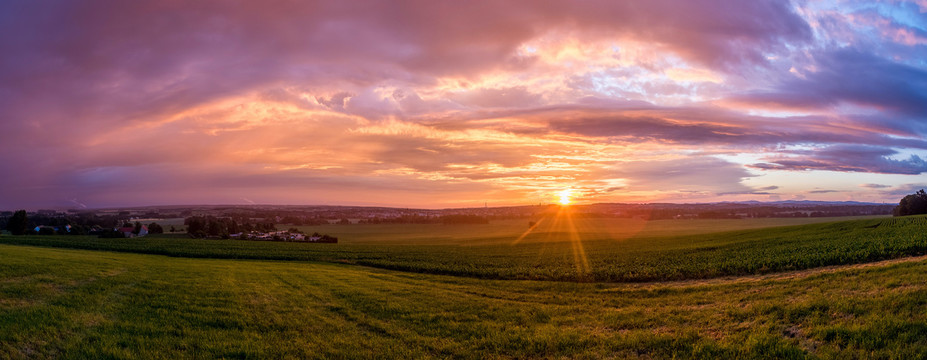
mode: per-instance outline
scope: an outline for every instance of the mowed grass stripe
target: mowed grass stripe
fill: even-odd
[[[815,275],[803,278],[697,286],[650,286],[524,281],[501,281],[407,273],[343,265],[264,261],[169,258],[158,256],[0,245],[0,340],[0,358],[116,358],[139,359],[210,358],[528,358],[557,357],[584,358],[632,357],[679,358],[920,358],[927,352],[927,298],[927,264],[920,262]]]
[[[555,280],[562,281],[635,282],[697,279],[790,271],[826,266],[869,262],[927,253],[927,223],[924,216],[915,217],[860,220],[668,237],[594,238],[582,234],[575,236],[560,231],[530,234],[518,243],[512,243],[520,234],[513,234],[503,241],[497,236],[487,240],[487,245],[434,244],[424,245],[397,245],[394,240],[386,244],[317,244],[145,237],[134,239],[101,239],[89,237],[43,236],[1,237],[0,243],[145,253],[182,257],[286,260],[346,263],[413,272],[463,276],[490,279]]]

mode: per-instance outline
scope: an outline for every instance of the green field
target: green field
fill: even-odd
[[[400,224],[295,226],[307,233],[317,232],[337,236],[342,243],[358,244],[437,245],[455,244],[460,245],[510,244],[527,230],[529,219],[513,220],[495,220],[488,224],[456,225],[430,224]],[[649,220],[621,218],[591,218],[571,216],[573,226],[582,239],[606,239],[619,240],[631,238],[662,237],[714,233],[732,231],[853,220],[886,218],[882,216],[813,218],[767,218],[676,220]],[[530,218],[538,224],[531,241],[562,241],[566,239],[558,235],[570,231],[566,217]],[[293,227],[280,224],[281,231]]]
[[[592,358],[868,358],[927,359],[927,259],[902,257],[927,253],[927,216],[899,218],[877,218],[750,229],[755,224],[705,220],[679,222],[646,230],[650,223],[636,230],[623,223],[603,223],[604,219],[562,219],[541,224],[526,235],[507,222],[475,226],[392,225],[323,227],[343,240],[339,245],[152,237],[133,239],[104,239],[70,236],[0,236],[0,358],[123,358],[127,359],[222,358]],[[815,270],[821,266],[862,263],[899,257],[896,263]],[[762,274],[809,268],[804,272],[728,278],[723,276]],[[371,230],[397,227],[378,238]],[[732,231],[703,233],[713,227]]]
[[[790,278],[700,285],[649,285],[487,280],[391,271],[346,265],[292,262],[173,258],[151,255],[0,245],[0,358],[129,359],[218,358],[590,358],[878,358],[923,359],[927,349],[927,262],[915,262]]]
[[[317,244],[146,237],[134,239],[100,239],[88,237],[23,236],[1,238],[4,243],[144,253],[184,257],[315,261],[353,264],[413,272],[464,276],[491,279],[516,279],[615,282],[677,280],[763,273],[866,262],[927,253],[927,218],[922,217],[880,218],[701,234],[668,236],[620,235],[575,221],[572,225],[564,225],[568,220],[543,228],[544,224],[522,238],[518,232],[490,231],[483,237],[475,237],[481,228],[499,225],[473,226],[406,225],[409,232],[429,230],[432,237],[425,239],[426,235],[401,243],[398,235],[387,233],[382,243],[377,243],[369,233],[362,234],[366,239],[356,240],[341,233],[331,233],[348,239],[338,244]],[[341,226],[346,231],[370,231],[364,226]]]

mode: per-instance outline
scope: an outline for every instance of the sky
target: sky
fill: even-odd
[[[555,203],[566,189],[576,203],[822,200],[894,203],[927,183],[927,1],[704,1],[206,1],[49,1],[0,1],[0,209],[64,207],[79,208],[180,204],[325,204],[441,208]]]

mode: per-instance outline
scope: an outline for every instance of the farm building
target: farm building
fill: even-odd
[[[148,229],[146,225],[142,225],[140,230],[138,234],[134,234],[134,227],[122,227],[117,229],[116,231],[123,233],[123,235],[127,238],[131,238],[139,236],[144,236],[148,234]]]

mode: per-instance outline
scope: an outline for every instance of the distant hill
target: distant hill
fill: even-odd
[[[775,201],[765,202],[753,200],[748,201],[736,202],[716,202],[722,204],[728,203],[733,204],[758,205],[776,205],[799,206],[803,205],[816,206],[861,205],[889,205],[884,203],[863,202],[853,201],[827,201],[805,200],[797,200]]]

